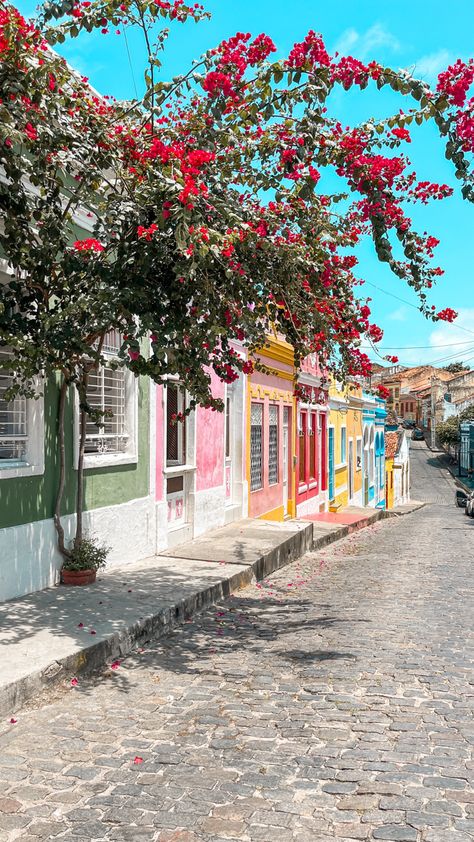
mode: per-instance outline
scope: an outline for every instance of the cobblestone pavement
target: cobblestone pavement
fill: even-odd
[[[311,842],[362,839],[432,842],[465,842],[474,838],[473,746],[473,606],[471,585],[474,523],[453,506],[453,484],[423,444],[413,449],[414,497],[433,501],[419,513],[380,523],[321,552],[312,554],[176,630],[170,637],[147,646],[98,678],[62,689],[36,708],[18,712],[16,725],[0,725],[0,840],[7,840],[93,840],[171,842],[246,840],[253,842]]]

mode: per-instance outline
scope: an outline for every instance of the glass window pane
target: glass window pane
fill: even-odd
[[[251,463],[250,470],[251,475],[250,480],[250,490],[254,491],[262,488],[263,482],[263,474],[262,470],[263,466],[262,454],[263,440],[263,431],[262,427],[263,419],[263,404],[251,402],[251,428],[250,459]]]
[[[275,405],[270,405],[269,408],[269,484],[276,484],[278,481],[278,419],[279,407]]]
[[[14,375],[9,369],[1,367],[0,372],[0,460],[13,460],[17,462],[26,462],[27,444],[27,405],[25,396],[17,396],[8,402],[5,398],[6,391],[11,388],[14,383]],[[0,350],[0,361],[4,362],[11,359],[11,354],[5,350]]]

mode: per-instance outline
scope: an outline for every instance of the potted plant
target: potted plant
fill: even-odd
[[[97,570],[105,566],[107,556],[111,549],[105,545],[100,545],[93,537],[83,537],[79,545],[73,547],[70,551],[70,556],[66,558],[61,569],[61,580],[62,584],[73,585],[84,585],[93,583],[96,579]]]

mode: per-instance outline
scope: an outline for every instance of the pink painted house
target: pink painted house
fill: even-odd
[[[324,373],[320,367],[317,355],[312,353],[303,361],[298,375],[297,404],[297,439],[296,516],[302,516],[328,510],[327,434],[329,409],[327,386]]]
[[[165,386],[156,387],[153,426],[156,432],[152,457],[156,515],[156,547],[158,552],[185,542],[205,532],[247,515],[247,493],[244,469],[243,446],[244,438],[245,376],[241,377],[231,385],[225,384],[212,372],[212,388],[214,396],[223,399],[225,406],[224,414],[199,407],[182,422],[174,423],[172,417],[185,408],[189,399],[183,384],[171,377]]]

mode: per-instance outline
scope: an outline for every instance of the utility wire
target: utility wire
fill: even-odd
[[[450,347],[461,345],[471,344],[472,340],[464,340],[466,341],[443,344],[434,346],[433,345],[417,346],[380,346],[377,350],[397,350],[402,351],[402,350],[425,349],[429,349],[436,350],[437,348]],[[370,345],[361,345],[361,348],[367,349],[373,347]]]
[[[132,80],[135,93],[135,97],[137,100],[139,99],[137,87],[130,53],[125,25],[123,25],[123,31],[126,49],[131,72]]]
[[[412,303],[382,288],[371,282],[365,281],[365,284],[370,286],[410,307],[415,308],[419,313],[419,307]],[[457,329],[468,333],[474,335],[474,332],[455,323],[446,322],[446,324],[450,324]]]

